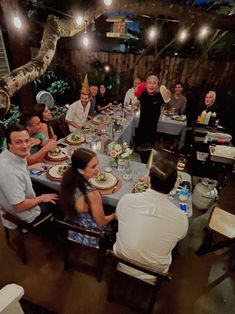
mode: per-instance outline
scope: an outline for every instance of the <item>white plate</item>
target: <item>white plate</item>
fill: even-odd
[[[50,154],[52,153],[48,152],[48,157],[52,159],[61,159],[67,157],[68,157],[67,150],[64,148],[60,148],[61,151],[60,154],[56,155]]]
[[[59,164],[61,165],[56,165],[52,167],[48,170],[49,175],[54,178],[57,179],[62,179],[62,175],[60,174],[59,173],[59,167],[64,166],[66,165],[64,164]]]
[[[186,120],[186,116],[185,115],[179,116],[181,115],[174,115],[171,117],[175,120],[180,121],[185,121]]]
[[[99,189],[108,189],[112,187],[117,183],[117,179],[113,174],[109,173],[105,173],[106,175],[107,180],[104,182],[100,182],[96,180],[98,179],[94,178],[90,179],[90,183],[94,186]]]
[[[85,141],[85,137],[83,135],[79,135],[80,139],[77,141],[72,140],[72,138],[71,138],[73,134],[71,134],[67,136],[67,140],[72,143],[75,144],[79,144],[84,142]]]

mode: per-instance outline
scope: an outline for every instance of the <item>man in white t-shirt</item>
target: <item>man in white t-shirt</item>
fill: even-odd
[[[151,167],[150,172],[150,181],[151,187],[146,192],[133,194],[126,194],[120,200],[117,206],[116,213],[118,220],[118,228],[117,239],[113,249],[115,253],[132,261],[134,261],[147,268],[164,273],[167,272],[172,261],[171,253],[178,241],[185,237],[188,227],[188,220],[186,215],[168,199],[168,194],[173,188],[177,177],[177,173],[174,165],[164,160],[160,160]],[[119,264],[119,268],[123,271],[142,280],[153,281],[154,277],[145,274],[132,268]]]
[[[126,93],[124,100],[124,104],[125,104],[129,105],[131,101],[131,104],[136,104],[138,101],[137,97],[134,94],[135,88],[140,84],[141,80],[137,77],[136,77],[133,82],[133,87],[129,89]]]
[[[70,106],[66,114],[65,121],[68,123],[70,131],[73,132],[83,127],[87,120],[88,115],[90,107],[89,94],[87,94],[81,93],[81,95],[80,100],[77,101],[70,105]]]

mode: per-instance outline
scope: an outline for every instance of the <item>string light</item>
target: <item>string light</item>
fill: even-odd
[[[14,16],[13,19],[14,26],[18,29],[20,29],[22,26],[22,24],[21,20],[18,16]]]
[[[200,38],[198,39],[204,39],[209,33],[210,32],[208,26],[202,26],[199,31],[198,37]]]
[[[89,39],[87,35],[87,30],[86,29],[87,23],[85,20],[84,34],[82,40],[82,42],[86,49],[88,47],[89,43]]]
[[[188,36],[188,32],[185,30],[181,30],[181,31],[178,36],[178,40],[181,42],[184,42],[186,40]]]
[[[85,47],[86,49],[88,47],[89,43],[89,39],[86,33],[85,33],[82,40],[83,44]]]
[[[107,72],[109,72],[111,68],[110,67],[109,65],[105,65],[104,67],[104,71]]]
[[[148,33],[148,38],[151,40],[155,39],[157,35],[157,32],[156,27],[155,29],[154,27],[150,29]]]
[[[104,0],[104,3],[106,6],[110,6],[112,4],[112,0]]]
[[[77,25],[80,26],[82,25],[83,21],[83,17],[81,16],[77,16],[76,21]]]

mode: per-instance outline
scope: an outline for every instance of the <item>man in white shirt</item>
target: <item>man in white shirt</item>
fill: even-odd
[[[128,259],[134,261],[147,268],[164,273],[167,272],[172,261],[171,253],[178,241],[185,237],[188,227],[188,220],[186,215],[168,199],[168,194],[173,188],[177,177],[177,173],[174,165],[164,160],[159,160],[150,168],[150,181],[151,187],[146,192],[133,194],[126,194],[120,200],[117,206],[116,213],[118,220],[118,228],[117,239],[113,249],[116,254]],[[148,275],[120,264],[119,268],[123,271],[142,280],[153,281],[154,277]]]
[[[73,132],[83,127],[87,120],[88,115],[90,107],[89,94],[87,94],[81,93],[81,95],[80,100],[77,101],[70,105],[70,106],[66,114],[65,121],[68,123],[70,131]]]
[[[86,75],[82,84],[80,100],[77,101],[70,105],[70,106],[66,114],[65,120],[68,124],[69,126],[70,132],[73,132],[81,128],[85,125],[89,112],[91,104],[90,101],[90,92],[88,79],[87,75]]]
[[[26,159],[29,154],[31,146],[31,140],[28,132],[22,125],[12,125],[7,130],[7,141],[8,149],[5,149],[0,155],[0,167],[1,171],[0,182],[0,204],[3,209],[4,210],[12,214],[29,223],[34,222],[36,218],[40,219],[43,215],[48,213],[52,209],[49,203],[54,203],[59,198],[55,193],[47,194],[43,194],[39,196],[36,196],[32,186],[32,183],[30,178]],[[11,229],[15,229],[17,226],[2,218],[3,225]]]
[[[125,104],[129,105],[131,101],[131,104],[136,104],[138,101],[137,97],[134,94],[135,88],[140,84],[141,80],[137,77],[136,77],[133,82],[133,87],[129,89],[126,93],[124,100],[124,104]]]

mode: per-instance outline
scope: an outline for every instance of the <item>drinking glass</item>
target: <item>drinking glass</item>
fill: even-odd
[[[130,181],[132,178],[132,173],[131,164],[130,160],[126,160],[125,163],[123,175],[123,179],[127,181]]]
[[[124,172],[125,168],[125,160],[121,158],[118,160],[118,172],[122,174]]]

